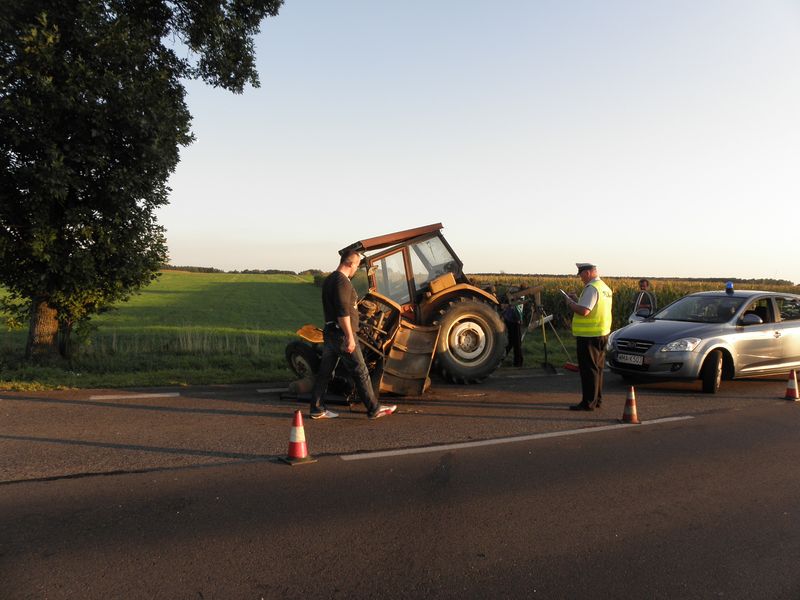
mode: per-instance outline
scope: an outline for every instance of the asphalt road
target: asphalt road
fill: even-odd
[[[360,409],[329,422],[306,422],[306,436],[317,463],[289,468],[275,459],[285,454],[294,402],[266,388],[234,387],[181,390],[87,391],[0,395],[0,598],[469,598],[473,597],[614,598],[800,598],[800,510],[796,499],[800,496],[800,403],[782,401],[785,380],[727,382],[720,395],[706,396],[689,384],[637,386],[637,408],[644,425],[618,425],[628,388],[609,376],[603,411],[573,414],[565,408],[577,398],[578,381],[572,374],[546,377],[537,372],[508,370],[477,387],[439,386],[421,398],[403,399],[398,415],[371,423]]]

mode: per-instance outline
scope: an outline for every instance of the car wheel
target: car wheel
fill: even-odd
[[[712,394],[719,390],[721,384],[723,368],[723,358],[721,350],[713,350],[707,357],[701,370],[702,392]]]

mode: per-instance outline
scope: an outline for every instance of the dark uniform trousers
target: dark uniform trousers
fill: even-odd
[[[599,336],[597,337],[576,337],[578,363],[582,389],[582,404],[594,408],[602,402],[603,373],[608,336]]]
[[[364,404],[370,414],[377,409],[378,403],[370,379],[368,370],[359,345],[356,343],[355,351],[351,354],[346,351],[346,339],[343,331],[334,324],[327,324],[323,331],[323,352],[319,371],[312,391],[311,412],[322,410],[322,398],[339,361],[341,362],[353,380],[359,398]]]
[[[513,363],[515,367],[522,367],[523,365],[522,339],[521,324],[515,321],[504,321],[507,329],[507,336],[508,340],[506,348],[506,354],[513,349]]]

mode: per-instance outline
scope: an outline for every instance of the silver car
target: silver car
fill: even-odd
[[[701,380],[704,393],[718,392],[721,380],[781,373],[800,368],[800,295],[758,291],[731,291],[692,293],[670,304],[651,316],[643,314],[647,318],[643,322],[633,323],[614,331],[609,338],[607,364],[611,370],[627,379],[682,380]]]

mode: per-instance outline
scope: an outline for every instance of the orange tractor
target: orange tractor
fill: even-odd
[[[357,336],[377,390],[405,395],[421,394],[430,384],[429,373],[432,367],[449,381],[456,383],[473,383],[482,381],[498,367],[505,355],[506,328],[499,312],[500,304],[493,291],[473,285],[463,271],[463,265],[442,234],[442,223],[430,225],[358,241],[340,250],[340,254],[352,250],[363,254],[362,266],[366,269],[367,292],[359,302],[360,324]],[[299,377],[313,376],[319,368],[322,343],[322,331],[314,325],[306,325],[297,331],[302,340],[290,342],[286,349],[287,361]]]

